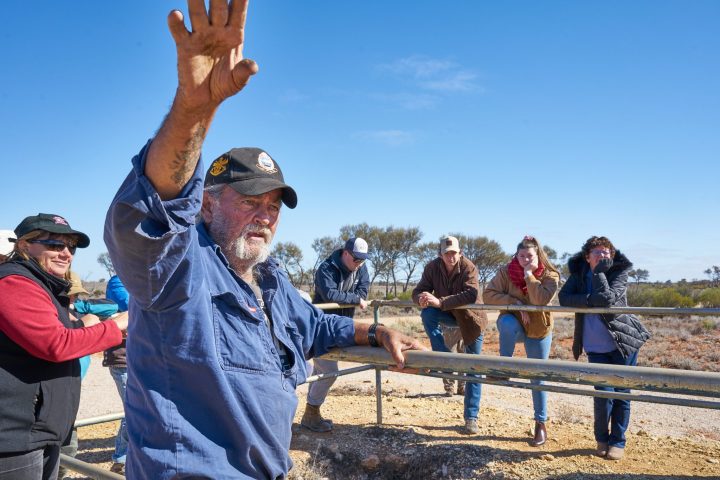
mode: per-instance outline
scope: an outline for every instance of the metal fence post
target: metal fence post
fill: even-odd
[[[382,381],[381,368],[376,366],[375,370],[376,392],[376,423],[381,426],[383,422],[382,415]],[[379,323],[380,317],[379,313],[380,305],[373,300],[373,308],[374,322],[375,324]]]

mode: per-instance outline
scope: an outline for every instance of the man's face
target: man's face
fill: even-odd
[[[350,272],[355,271],[359,269],[363,264],[365,260],[354,257],[351,252],[347,250],[343,250],[341,257],[344,265]]]
[[[214,198],[206,193],[203,201],[203,216],[211,236],[231,262],[235,260],[246,262],[251,266],[264,261],[269,256],[269,247],[276,230],[280,214],[282,189],[278,189],[256,196],[243,195],[226,186],[218,197]]]
[[[441,257],[446,268],[449,271],[453,270],[460,260],[461,256],[460,252],[451,251],[447,251],[441,255]]]

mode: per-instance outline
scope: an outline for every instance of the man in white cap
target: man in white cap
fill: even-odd
[[[15,239],[15,233],[11,230],[0,230],[0,262],[4,262],[13,250],[14,244],[9,239]]]
[[[370,283],[368,271],[365,262],[368,257],[368,243],[363,239],[358,237],[348,239],[343,248],[335,250],[319,267],[315,275],[315,303],[337,303],[343,305],[357,305],[363,310],[369,305],[367,301]],[[332,421],[322,417],[320,409],[337,377],[331,377],[326,379],[311,383],[308,391],[306,408],[301,421],[302,426],[316,432],[327,432],[333,429]],[[313,374],[330,374],[338,371],[338,362],[317,357],[313,362]],[[353,318],[355,313],[355,306],[335,309],[326,309],[325,313],[338,315]]]
[[[457,308],[464,305],[481,303],[477,268],[471,261],[462,255],[458,239],[452,236],[445,236],[440,242],[438,257],[425,266],[421,279],[412,294],[413,301],[423,308],[421,315],[422,321],[433,351],[449,352],[440,325],[459,326],[465,345],[465,353],[480,354],[482,349],[483,335],[487,322],[487,317],[483,311]],[[465,388],[465,406],[464,410],[465,426],[463,432],[469,434],[477,434],[479,430],[477,423],[480,401],[481,387],[479,383],[468,382]]]

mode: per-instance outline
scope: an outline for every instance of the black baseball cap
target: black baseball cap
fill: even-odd
[[[18,239],[31,232],[37,230],[41,230],[53,233],[71,235],[75,235],[78,239],[77,248],[87,248],[90,242],[89,237],[83,233],[72,229],[66,219],[62,216],[53,214],[40,213],[34,216],[28,216],[15,228],[14,232]]]
[[[264,150],[252,147],[243,147],[230,150],[213,161],[208,170],[205,179],[205,187],[216,185],[227,184],[237,192],[244,195],[259,195],[277,189],[282,189],[282,202],[290,208],[295,208],[297,204],[297,195],[294,189],[284,183],[284,178],[279,166]]]

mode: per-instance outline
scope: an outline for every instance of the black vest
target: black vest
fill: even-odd
[[[68,435],[75,420],[79,405],[80,389],[80,365],[77,359],[56,363],[34,357],[0,331],[0,453],[32,451],[50,445],[61,445]],[[58,317],[65,327],[73,328],[68,311],[69,300],[66,294],[69,283],[45,273],[34,261],[15,260],[0,264],[0,279],[13,274],[30,279],[47,292],[57,310]],[[0,290],[0,295],[7,295],[12,293]]]

